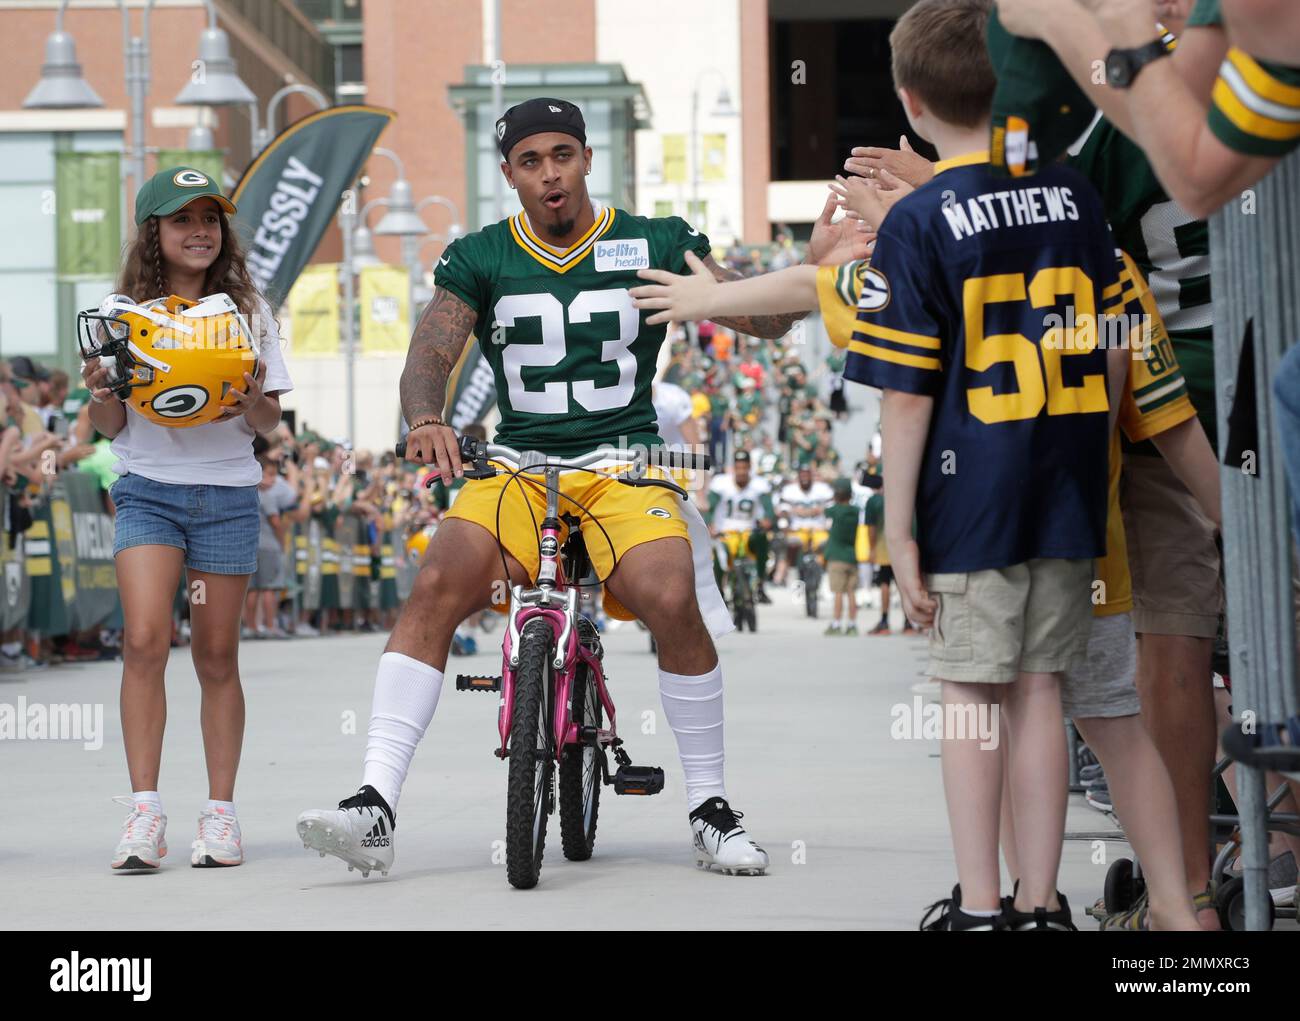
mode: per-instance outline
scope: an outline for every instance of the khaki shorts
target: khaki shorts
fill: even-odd
[[[939,602],[930,636],[929,676],[957,682],[1004,684],[1013,683],[1021,672],[1054,673],[1072,669],[1084,663],[1092,618],[1091,591],[1093,560],[1036,559],[1005,568],[963,573],[925,575],[926,590]]]
[[[1162,457],[1125,455],[1120,490],[1134,600],[1133,627],[1139,633],[1215,638],[1224,602],[1220,576],[1220,559],[1214,540],[1214,526]]]
[[[1078,667],[1067,670],[1063,675],[1060,688],[1063,711],[1070,718],[1111,718],[1135,715],[1140,712],[1140,703],[1135,681],[1137,656],[1136,638],[1130,613],[1092,617],[1085,662]]]
[[[829,561],[827,567],[828,581],[831,594],[847,594],[856,591],[858,578],[857,564],[840,561]]]

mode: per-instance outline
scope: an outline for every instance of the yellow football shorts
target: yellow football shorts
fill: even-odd
[[[790,537],[796,540],[800,547],[807,548],[811,540],[811,547],[814,552],[825,544],[829,537],[829,532],[823,529],[793,528],[788,533]]]
[[[749,556],[749,541],[752,530],[748,531],[726,531],[721,534],[721,538],[729,552],[730,557],[734,560],[739,556]]]
[[[581,532],[598,579],[607,579],[623,554],[639,544],[666,537],[679,537],[689,543],[687,524],[682,514],[678,496],[660,487],[633,487],[588,471],[564,471],[560,476],[559,515],[572,514],[581,518]],[[539,563],[540,527],[546,512],[546,493],[543,474],[524,473],[516,478],[501,474],[492,479],[468,480],[445,516],[474,522],[499,538],[508,552],[525,568],[530,579],[536,579]],[[604,608],[609,615],[625,621],[636,618],[605,589]],[[561,519],[560,543],[567,538],[568,528]],[[498,612],[508,613],[508,605],[493,605]],[[649,468],[646,474],[659,473],[659,469]],[[684,487],[683,476],[674,479]],[[498,534],[498,500],[500,505]]]

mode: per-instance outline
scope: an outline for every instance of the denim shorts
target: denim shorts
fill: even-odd
[[[172,484],[156,482],[136,474],[122,475],[109,490],[116,507],[114,554],[139,545],[168,545],[184,550],[187,569],[225,575],[253,574],[257,567],[257,548],[260,524],[258,487]]]

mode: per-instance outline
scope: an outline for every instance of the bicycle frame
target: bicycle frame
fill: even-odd
[[[594,684],[608,721],[608,728],[597,731],[597,746],[603,749],[617,741],[615,706],[608,692],[600,659],[578,641],[577,588],[570,585],[564,571],[559,538],[558,494],[560,469],[549,465],[545,469],[547,508],[541,531],[541,557],[536,588],[512,585],[508,627],[503,640],[502,686],[498,714],[498,726],[501,742],[498,755],[504,758],[507,753],[514,705],[514,673],[518,665],[518,645],[525,626],[537,617],[546,620],[555,635],[555,651],[551,661],[555,707],[553,725],[554,755],[558,763],[566,745],[581,743],[580,729],[570,714],[570,703],[576,672],[581,665],[587,667],[589,683]]]

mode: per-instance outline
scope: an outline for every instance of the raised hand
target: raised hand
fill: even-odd
[[[848,174],[884,183],[883,173],[887,173],[915,188],[927,183],[933,176],[933,163],[913,151],[905,135],[901,135],[898,150],[882,147],[854,147],[849,158],[845,160],[844,169]]]
[[[709,300],[712,290],[719,285],[711,272],[695,254],[688,251],[685,256],[690,275],[676,275],[663,270],[643,269],[638,271],[638,277],[654,283],[630,289],[634,306],[640,309],[658,310],[646,320],[648,326],[674,321],[681,322],[702,320],[710,317]]]

